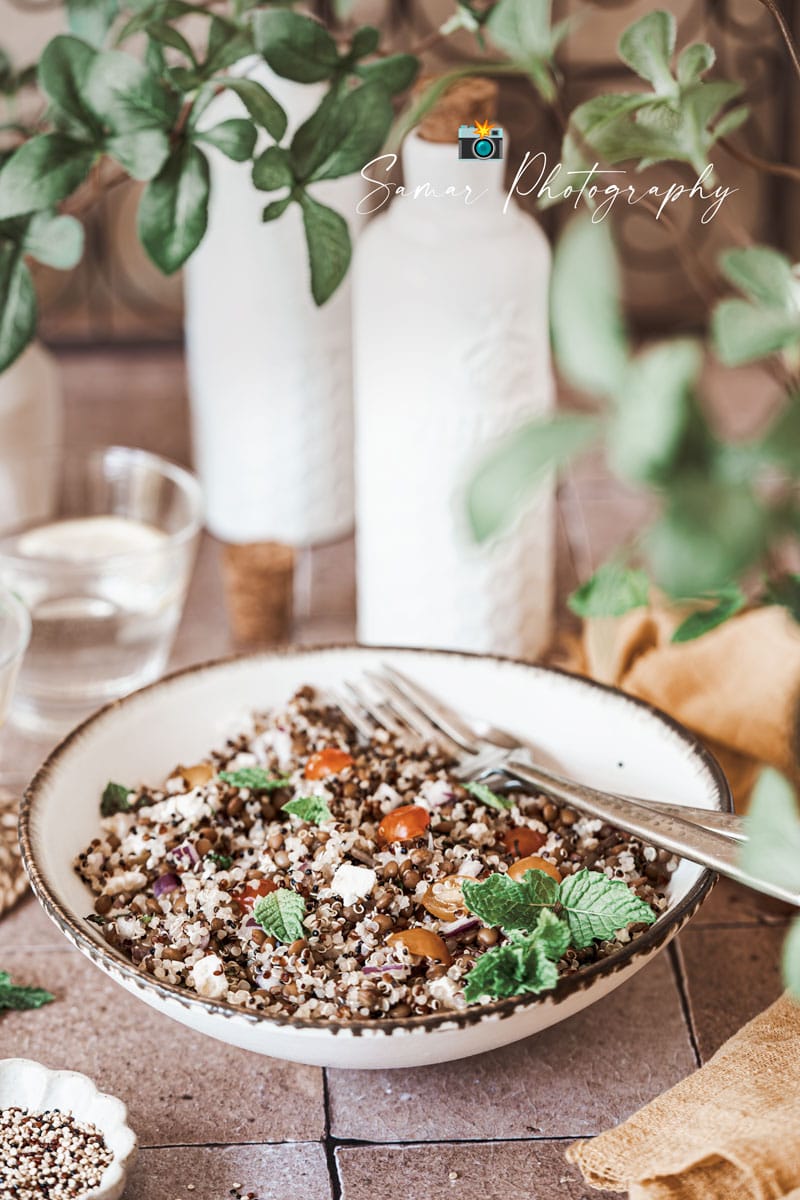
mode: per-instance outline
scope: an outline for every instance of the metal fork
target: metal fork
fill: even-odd
[[[656,845],[782,901],[800,906],[800,894],[765,878],[752,875],[740,866],[738,842],[718,829],[710,829],[686,819],[687,809],[664,811],[628,797],[595,789],[535,765],[525,748],[504,749],[476,735],[451,707],[432,704],[430,694],[391,667],[381,674],[367,673],[370,688],[355,680],[347,684],[347,694],[335,698],[343,714],[363,737],[372,738],[378,728],[416,738],[417,744],[437,743],[459,760],[452,777],[464,782],[485,780],[498,777],[511,780],[592,815],[651,844]]]

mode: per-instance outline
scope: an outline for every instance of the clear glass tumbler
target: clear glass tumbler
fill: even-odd
[[[9,710],[15,683],[23,656],[30,639],[31,621],[27,611],[18,598],[0,586],[0,727],[3,724]]]
[[[42,453],[10,460],[0,456],[0,582],[22,599],[32,619],[31,641],[19,677],[13,708],[14,724],[38,734],[60,734],[102,704],[157,678],[165,667],[182,610],[191,573],[202,516],[200,487],[192,474],[155,455],[126,447],[105,447],[82,452]]]

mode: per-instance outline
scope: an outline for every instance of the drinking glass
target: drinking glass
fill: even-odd
[[[188,588],[201,520],[201,497],[198,483],[190,473],[157,456],[140,450],[114,446],[83,451],[43,452],[11,460],[0,457],[0,582],[21,597],[32,619],[30,645],[19,675],[13,710],[14,724],[37,734],[60,734],[100,705],[157,678],[166,664]]]
[[[31,630],[31,622],[27,611],[18,598],[4,588],[0,587],[0,725],[1,727],[9,711],[14,686],[25,650],[29,642]]]

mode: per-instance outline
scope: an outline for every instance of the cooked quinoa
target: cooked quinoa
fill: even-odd
[[[88,919],[100,925],[105,939],[156,979],[183,987],[210,999],[267,1014],[312,1019],[398,1018],[464,1007],[463,981],[478,957],[504,937],[462,910],[447,912],[455,881],[506,872],[532,852],[564,877],[585,867],[623,881],[658,914],[666,908],[665,887],[677,860],[601,822],[516,790],[507,812],[488,806],[451,778],[454,761],[433,745],[424,748],[380,731],[366,744],[337,710],[306,686],[282,710],[252,717],[245,730],[199,765],[177,768],[161,788],[142,787],[129,793],[122,810],[102,819],[100,834],[76,860],[75,869],[96,896],[95,911]],[[276,888],[294,890],[304,901],[303,934],[288,945],[267,934],[253,918],[254,904]],[[645,927],[633,925],[582,950],[568,949],[557,967],[562,976],[607,956]],[[317,824],[282,811],[285,803],[302,797],[323,800],[332,817]],[[258,767],[281,785],[247,788],[219,777]],[[426,826],[416,837],[397,811],[409,805]],[[399,824],[405,840],[391,839]]]

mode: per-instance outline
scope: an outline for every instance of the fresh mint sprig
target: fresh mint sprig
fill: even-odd
[[[247,788],[253,791],[273,791],[290,784],[291,780],[286,777],[273,777],[264,769],[260,767],[246,767],[233,772],[221,771],[218,777],[225,782],[239,788]]]
[[[514,799],[496,794],[485,784],[478,782],[469,782],[464,785],[467,792],[482,803],[498,811],[505,812],[514,807]]]
[[[0,1010],[25,1010],[36,1009],[53,1001],[55,997],[44,989],[14,985],[8,973],[0,971]]]
[[[302,821],[317,825],[334,818],[324,798],[317,796],[307,796],[293,799],[286,802],[280,810],[296,817]]]
[[[559,883],[542,870],[530,869],[517,881],[504,874],[494,873],[486,881],[463,880],[462,892],[467,909],[488,925],[502,928],[509,940],[483,954],[467,976],[464,996],[469,1003],[485,997],[498,999],[528,992],[538,993],[555,986],[558,976],[556,964],[570,945],[578,949],[586,948],[595,941],[609,938],[632,923],[654,923],[656,915],[649,905],[634,894],[624,881],[611,879],[604,874],[583,869]]]
[[[262,897],[255,904],[253,915],[258,925],[269,935],[284,943],[291,943],[305,936],[305,930],[302,922],[306,912],[305,900],[298,893],[286,888],[281,888]]]
[[[102,817],[109,817],[121,812],[127,812],[131,810],[130,799],[131,789],[123,785],[109,781],[106,786],[102,795],[100,808]]]

